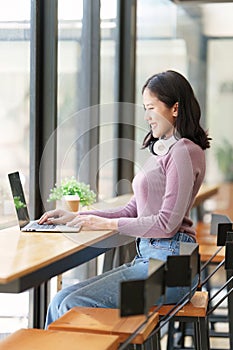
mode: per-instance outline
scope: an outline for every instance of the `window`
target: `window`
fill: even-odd
[[[177,37],[177,6],[166,0],[158,0],[155,5],[154,0],[138,0],[137,4],[138,8],[137,13],[137,52],[136,99],[137,106],[138,106],[142,106],[142,98],[141,89],[147,79],[152,75],[158,72],[169,69],[174,69],[180,71],[186,75],[187,71],[187,50],[185,42],[183,38]],[[141,144],[148,130],[148,126],[143,117],[144,112],[138,107],[136,117],[136,123],[137,127],[136,138],[137,142]],[[137,150],[136,155],[136,162],[139,163],[143,161],[142,158],[147,157],[147,153]]]
[[[75,139],[77,124],[77,115],[80,108],[80,85],[81,55],[82,47],[81,40],[82,28],[83,6],[83,0],[59,0],[58,3],[58,84],[58,118],[57,151],[58,158],[57,181],[64,177],[76,175],[76,170],[77,148],[70,142]]]
[[[7,173],[18,170],[25,176],[23,178],[26,191],[28,190],[29,170],[29,127],[30,65],[30,0],[24,0],[20,2],[16,0],[5,1],[1,0],[0,27],[0,54],[1,58],[0,75],[0,96],[1,104],[0,117],[1,124],[0,135],[0,157],[1,161],[0,170],[0,228],[6,227],[16,222],[16,214],[14,210],[7,177]]]
[[[99,158],[99,199],[102,200],[111,197],[116,194],[114,186],[114,168],[115,170],[114,161],[114,133],[116,126],[114,123],[115,113],[115,106],[114,102],[115,98],[116,63],[116,50],[117,14],[117,4],[116,0],[110,2],[107,0],[101,0],[101,10],[100,14],[101,20],[101,51],[100,55],[101,59],[100,64],[100,127]]]
[[[1,0],[0,5],[1,9],[0,14],[0,55],[1,59],[0,72],[0,121],[1,125],[0,132],[0,157],[1,161],[0,170],[0,229],[17,223],[16,219],[16,215],[8,182],[7,173],[19,170],[21,174],[26,193],[28,200],[29,176],[29,119],[30,75],[30,0]],[[19,328],[27,327],[28,323],[28,291],[17,295],[13,294],[1,294],[0,303],[0,338],[5,334],[10,333]]]

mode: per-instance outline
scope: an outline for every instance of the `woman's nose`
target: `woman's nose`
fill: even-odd
[[[149,114],[149,110],[146,110],[144,116],[144,120],[148,121],[149,120],[151,119],[150,112]]]

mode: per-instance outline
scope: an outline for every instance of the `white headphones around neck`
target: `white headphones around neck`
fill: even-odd
[[[162,156],[167,154],[169,150],[178,140],[178,139],[173,136],[168,139],[160,139],[155,141],[150,144],[149,148],[151,153],[155,155],[159,155]]]

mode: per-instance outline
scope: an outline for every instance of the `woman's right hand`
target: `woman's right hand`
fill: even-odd
[[[72,212],[61,209],[56,209],[44,213],[38,221],[39,224],[65,224],[68,222],[72,221],[76,216],[76,214],[72,213]]]

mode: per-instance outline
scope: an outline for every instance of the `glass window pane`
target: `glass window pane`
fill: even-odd
[[[0,96],[1,104],[0,116],[1,120],[0,139],[0,157],[1,161],[0,170],[0,228],[11,225],[16,222],[16,214],[13,206],[12,199],[8,184],[7,173],[19,170],[23,177],[27,198],[28,200],[29,166],[29,115],[30,75],[30,0],[19,1],[1,1],[0,28],[0,55],[1,59],[0,74]]]
[[[140,89],[145,80],[151,75],[162,70],[173,69],[178,70],[188,78],[192,85],[202,110],[202,124],[212,138],[211,147],[206,153],[207,159],[207,168],[205,181],[209,183],[219,183],[233,180],[232,156],[233,152],[231,112],[232,106],[233,78],[232,80],[233,24],[232,20],[233,12],[233,3],[222,3],[194,4],[190,3],[174,4],[167,0],[159,0],[155,3],[151,0],[138,0],[138,16],[137,29],[138,33],[137,48],[137,94],[137,102],[141,103]],[[214,201],[210,200],[206,204],[207,210],[217,210],[227,209],[230,202],[230,191],[223,193],[224,199],[221,203],[222,208],[216,208]],[[144,125],[139,117],[136,125]],[[141,139],[141,135],[137,134],[137,138]]]
[[[141,91],[142,87],[149,76],[161,71],[169,69],[174,69],[179,71],[186,75],[187,71],[187,49],[185,41],[182,37],[177,36],[177,6],[168,0],[159,0],[155,2],[152,0],[138,0],[137,4],[138,8],[137,13],[137,35],[136,82],[136,103],[138,106],[142,106],[142,98]],[[136,139],[139,144],[141,144],[147,132],[149,131],[147,123],[144,121],[142,109],[137,108],[136,112]],[[135,149],[135,157],[136,163],[141,163],[143,158],[147,157],[147,152],[142,152],[139,148]]]
[[[208,157],[208,165],[207,178],[209,182],[226,182],[228,183],[233,181],[233,147],[232,134],[233,130],[232,121],[232,109],[233,77],[233,69],[231,64],[233,56],[233,24],[232,20],[233,12],[233,2],[226,4],[208,4],[202,5],[203,18],[205,19],[204,31],[207,38],[206,43],[207,74],[206,91],[206,117],[208,129],[213,140],[211,148]],[[227,190],[223,194],[223,198],[220,210],[228,209],[228,206],[231,201],[231,191]]]
[[[101,51],[100,55],[101,59],[100,66],[101,81],[100,100],[101,104],[100,113],[100,133],[99,156],[99,199],[102,200],[111,197],[116,194],[113,181],[114,177],[114,145],[113,141],[114,137],[114,128],[117,126],[114,123],[114,105],[115,95],[114,97],[116,66],[116,32],[117,28],[116,25],[117,1],[113,0],[110,2],[107,0],[101,0]]]
[[[0,229],[17,224],[16,215],[8,182],[7,173],[13,172],[18,170],[21,173],[27,200],[28,200],[29,176],[29,124],[30,116],[29,109],[30,87],[30,0],[0,0],[0,55],[1,59],[0,72],[0,155],[1,162],[0,169]],[[24,328],[28,327],[28,312],[29,308],[28,291],[20,294],[7,294],[1,293],[0,302],[0,339],[20,328]]]
[[[83,0],[58,0],[58,101],[58,116],[57,139],[57,181],[59,184],[61,180],[67,177],[76,176],[77,172],[77,155],[78,149],[76,145],[78,125],[78,115],[81,103],[79,94],[80,88],[81,57],[82,49],[81,39],[82,31],[83,7]],[[62,287],[78,282],[86,277],[86,268],[83,264],[82,266],[68,271],[59,277],[58,281],[62,278]],[[52,281],[51,297],[57,292],[57,280],[56,276]],[[63,204],[57,203],[58,206]],[[58,283],[58,288],[60,287]]]
[[[58,166],[57,173],[59,182],[61,178],[76,175],[76,169],[77,149],[72,147],[71,140],[75,139],[76,127],[76,118],[74,117],[77,113],[80,107],[79,90],[79,76],[81,68],[81,39],[83,8],[83,0],[58,0],[58,29],[59,33],[58,40],[58,125],[57,144]]]

